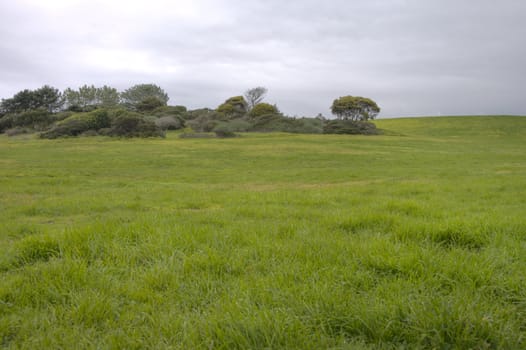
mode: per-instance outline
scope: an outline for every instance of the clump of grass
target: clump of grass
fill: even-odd
[[[376,213],[368,212],[364,214],[351,214],[351,217],[339,225],[340,229],[346,232],[353,233],[368,232],[385,233],[389,233],[396,225],[396,217],[389,215],[381,213]]]
[[[34,235],[24,238],[19,242],[18,242],[14,249],[13,265],[18,266],[35,263],[41,261],[48,261],[49,259],[61,256],[61,248],[59,242],[54,238],[47,235]]]

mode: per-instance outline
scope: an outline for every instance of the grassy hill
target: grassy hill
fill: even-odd
[[[483,137],[510,136],[523,136],[526,129],[526,117],[510,116],[456,116],[452,117],[436,117],[414,118],[382,119],[375,121],[378,127],[390,132],[399,133],[405,133],[415,135],[438,136],[448,137],[463,136],[479,136]]]
[[[525,348],[526,298],[523,275],[526,268],[526,118],[498,116],[389,119],[375,122],[386,134],[379,136],[248,134],[232,139],[180,139],[175,132],[164,139],[113,139],[100,137],[45,140],[0,137],[0,344],[6,348],[216,348],[220,349],[275,348],[317,349],[322,348]]]

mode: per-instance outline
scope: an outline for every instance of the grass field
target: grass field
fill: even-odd
[[[380,120],[375,123],[386,135],[374,136],[247,134],[235,139],[181,139],[170,133],[166,139],[116,139],[93,137],[52,140],[0,136],[0,334],[2,347],[28,349],[253,349],[262,348],[311,349],[382,349],[405,348],[453,349],[526,349],[526,117],[453,117]]]

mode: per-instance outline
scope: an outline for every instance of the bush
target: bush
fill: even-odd
[[[215,112],[205,114],[201,115],[194,119],[187,121],[186,125],[190,127],[197,132],[211,132],[220,122],[214,118],[216,114]]]
[[[362,121],[340,120],[331,120],[326,122],[323,128],[323,133],[328,134],[355,134],[372,135],[379,134],[375,124],[368,122]]]
[[[108,133],[109,136],[134,137],[164,137],[164,133],[154,122],[145,120],[140,114],[134,113],[130,113],[124,114],[118,116],[112,121],[111,128]]]
[[[273,105],[266,103],[258,103],[252,108],[248,114],[251,118],[256,118],[263,115],[274,114],[278,114],[279,112],[278,108],[274,105]]]
[[[162,130],[175,130],[179,129],[183,127],[183,122],[178,118],[171,116],[165,116],[159,118],[155,120],[155,124]]]
[[[312,134],[321,134],[323,131],[323,121],[319,119],[313,118],[301,118],[297,119],[291,118],[287,118],[288,122],[284,124],[284,128],[282,131],[293,133]]]
[[[51,113],[44,109],[36,109],[28,111],[14,114],[7,114],[3,116],[0,120],[0,131],[16,127],[27,127],[36,130],[42,130],[44,129],[54,122],[54,120]]]
[[[9,114],[7,114],[0,118],[0,132],[4,132],[6,130],[14,127],[13,122],[13,115]]]
[[[176,105],[178,106],[165,106],[159,107],[152,111],[152,114],[158,117],[167,116],[179,116],[184,117],[187,112],[187,108],[184,106]]]
[[[98,136],[99,134],[96,130],[90,129],[86,131],[85,131],[78,136],[88,137],[93,136]]]
[[[96,131],[100,129],[110,127],[111,125],[111,118],[109,110],[98,109],[91,112],[81,113],[76,113],[71,115],[65,119],[57,122],[55,126],[50,130],[45,132],[40,135],[43,138],[49,138],[53,139],[58,137],[75,136],[82,134],[90,130]]]
[[[31,132],[31,130],[27,128],[19,127],[14,127],[16,128],[12,128],[5,131],[5,134],[10,137],[22,134],[26,134]]]
[[[252,119],[252,125],[250,131],[266,132],[279,131],[284,131],[289,118],[287,118],[280,114],[265,114]]]
[[[215,132],[216,136],[217,137],[221,138],[225,138],[236,137],[237,136],[233,130],[232,126],[228,123],[220,123],[215,127],[213,131]]]
[[[162,101],[158,98],[153,96],[149,96],[138,103],[136,106],[137,111],[141,112],[145,112],[152,111],[160,107],[161,107],[165,106],[165,102]]]
[[[76,136],[90,129],[89,123],[86,119],[78,118],[69,118],[58,124],[50,130],[42,133],[40,135],[41,138],[53,139],[61,137]]]

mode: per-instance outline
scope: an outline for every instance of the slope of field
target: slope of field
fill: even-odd
[[[453,117],[449,118],[417,118],[376,121],[386,135],[378,136],[247,134],[235,139],[181,139],[170,133],[166,139],[142,139],[76,138],[57,140],[0,137],[0,345],[5,348],[38,349],[74,348],[79,349],[111,348],[236,349],[261,348],[313,349],[328,348],[392,348],[513,349],[526,347],[526,220],[526,117]]]

